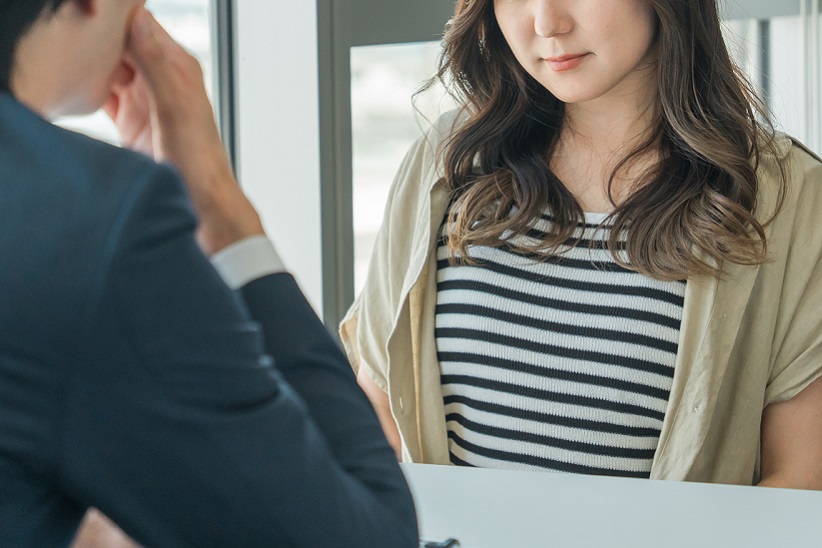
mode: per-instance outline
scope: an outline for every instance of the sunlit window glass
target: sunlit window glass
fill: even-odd
[[[819,95],[822,88],[822,40],[812,28],[822,25],[822,18],[810,14],[773,17],[767,20],[733,20],[725,23],[725,34],[734,59],[749,79],[756,85],[761,96],[766,100],[770,114],[777,128],[801,140],[816,152],[822,154],[822,99]],[[818,19],[814,25],[813,18]]]
[[[353,177],[353,211],[355,262],[355,291],[359,292],[365,281],[369,261],[377,231],[381,223],[390,184],[407,150],[420,135],[424,127],[444,112],[454,107],[453,103],[439,86],[412,99],[416,91],[435,74],[440,47],[439,41],[398,45],[358,47],[351,50]]]

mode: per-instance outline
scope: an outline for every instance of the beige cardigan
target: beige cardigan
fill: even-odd
[[[751,484],[759,478],[760,417],[766,405],[790,399],[822,374],[822,161],[790,139],[779,137],[780,159],[787,169],[789,181],[786,202],[774,222],[766,226],[770,261],[756,268],[723,263],[721,279],[692,278],[688,281],[673,385],[650,478],[741,484]],[[342,340],[355,371],[362,367],[387,394],[402,439],[404,461],[448,465],[449,456],[434,332],[436,292],[435,234],[449,203],[436,159],[438,148],[455,123],[455,114],[444,115],[409,151],[394,182],[370,266],[367,283],[341,325]],[[778,192],[777,158],[763,157],[759,172],[760,189],[758,217],[766,219],[774,207]]]

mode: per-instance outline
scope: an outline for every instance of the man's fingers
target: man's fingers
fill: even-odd
[[[111,93],[107,101],[103,106],[104,111],[112,120],[116,123],[119,112],[120,100],[119,96],[115,93]]]
[[[151,69],[152,64],[163,60],[164,55],[164,51],[157,37],[156,29],[159,25],[151,14],[145,8],[137,9],[132,21],[130,31],[128,49],[134,60],[140,69]]]
[[[136,73],[134,67],[129,63],[123,60],[117,68],[113,80],[112,84],[115,88],[120,87],[121,88],[130,84],[133,80]]]
[[[185,52],[182,49],[156,20],[150,12],[143,8],[138,10],[133,19],[129,42],[129,50],[128,55],[153,88],[161,91],[169,72],[173,70],[172,62],[174,56]]]
[[[162,111],[166,108],[178,108],[180,104],[195,88],[203,86],[202,71],[197,61],[181,46],[176,42],[146,9],[142,8],[135,15],[133,19],[126,59],[133,63],[138,72],[145,80],[151,93],[157,102],[157,108]]]

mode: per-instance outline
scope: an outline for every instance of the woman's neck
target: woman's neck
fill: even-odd
[[[566,105],[566,115],[560,135],[551,158],[552,169],[564,184],[576,197],[585,211],[598,212],[611,212],[614,207],[613,198],[617,205],[629,196],[636,188],[636,184],[645,172],[659,161],[659,150],[655,147],[630,160],[628,164],[620,166],[621,161],[643,144],[652,136],[657,124],[657,116],[653,101],[638,105],[635,101],[602,98],[588,104]],[[612,182],[611,177],[618,166],[619,168]],[[613,184],[609,195],[609,182]]]
[[[641,101],[630,98],[603,98],[586,103],[566,105],[562,131],[560,135],[560,142],[570,148],[586,148],[607,156],[626,150],[631,150],[646,140],[653,132],[658,119],[654,98],[645,98]]]

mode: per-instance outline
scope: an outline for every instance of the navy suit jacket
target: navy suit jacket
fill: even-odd
[[[0,94],[0,457],[0,546],[55,546],[68,544],[88,506],[98,507],[138,541],[148,546],[333,546],[384,547],[416,546],[416,523],[410,494],[374,413],[340,352],[305,300],[290,275],[280,273],[254,281],[235,293],[229,290],[194,241],[195,218],[177,174],[136,153],[121,150],[53,126],[5,94]]]

